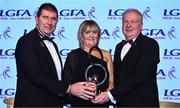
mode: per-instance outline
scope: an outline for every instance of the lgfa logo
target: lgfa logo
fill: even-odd
[[[5,18],[5,16],[10,17],[19,16],[23,17],[21,16],[31,16],[30,12],[28,11],[30,10],[18,9],[20,10],[11,9],[9,10],[0,10],[0,16],[4,16]]]
[[[180,59],[180,49],[164,49],[164,55],[163,59]]]
[[[173,67],[171,68],[170,68],[168,72],[166,72],[162,69],[158,69],[157,74],[157,79],[159,80],[163,80],[167,79],[167,75],[168,77],[168,78],[172,80],[177,78],[176,75],[176,69],[177,68]]]
[[[90,9],[86,12],[82,9],[64,9],[60,11],[59,12],[59,19],[70,20],[76,19],[74,20],[81,19],[86,19],[87,15],[89,18],[90,19],[96,19],[95,14],[94,16],[95,11],[95,7],[91,7],[91,9]]]
[[[30,20],[32,15],[31,14],[29,11],[30,10],[22,9],[16,9],[18,10],[12,9],[8,9],[10,10],[0,10],[0,16],[3,21],[5,19],[6,21],[9,17],[10,20]]]
[[[167,16],[180,16],[180,9],[175,9],[167,10],[169,9],[164,9],[164,14],[162,15]]]
[[[180,9],[164,9],[163,18],[164,19],[166,20],[171,19],[179,19],[180,21]]]
[[[0,73],[0,77],[1,76],[5,79],[11,78],[11,76],[9,74],[10,70],[10,66],[7,66],[3,71],[1,75]]]
[[[108,12],[108,18],[106,19],[111,20],[118,20],[122,19],[123,14],[125,10],[123,9],[116,9],[112,10],[114,9],[109,9]]]
[[[63,34],[64,31],[65,33],[65,27],[61,27],[58,31],[57,35],[60,40],[62,39],[60,38],[66,38]]]
[[[150,7],[148,7],[144,10],[143,15],[143,17],[146,19],[151,18],[150,14],[149,16],[150,11]]]
[[[0,49],[0,59],[14,59],[14,55],[15,51],[14,49]]]
[[[95,19],[97,18],[94,16],[95,11],[95,7],[93,7],[89,10],[88,15],[89,19],[92,19],[90,20]]]
[[[1,88],[0,91],[0,98],[6,98],[8,96],[14,96],[15,92],[15,89],[14,88],[10,88],[6,89]]]
[[[54,32],[53,31],[52,36],[57,36],[61,41],[61,39],[65,39],[66,38],[64,34],[65,32],[65,27],[60,27],[60,29],[56,32],[58,33]],[[29,31],[30,30],[24,29],[23,35],[27,34]]]
[[[11,28],[9,27],[7,27],[3,32],[1,36],[0,34],[0,39],[1,39],[3,35],[3,38],[7,40],[8,39],[12,39],[12,38],[9,33],[11,32]]]
[[[150,29],[142,29],[142,33],[145,35],[146,35],[155,39],[166,39],[167,37],[171,40],[176,38],[174,34],[175,32],[175,27],[171,27],[166,33],[165,30],[156,28]]]
[[[180,95],[180,89],[175,89],[171,90],[165,89],[164,94],[164,96],[168,96],[179,97]]]
[[[112,36],[113,38],[113,39],[117,40],[115,39],[120,38],[121,38],[119,35],[120,31],[121,32],[119,27],[115,27],[112,32],[107,29],[101,29],[101,39],[111,39]]]
[[[162,99],[167,100],[180,100],[180,89],[176,89],[168,90],[170,89],[165,89],[164,92],[164,98]]]

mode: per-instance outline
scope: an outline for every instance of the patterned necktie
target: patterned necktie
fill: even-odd
[[[54,37],[43,36],[42,39],[43,40],[47,40],[51,42],[53,41]]]
[[[124,45],[128,43],[132,45],[133,44],[133,40],[122,40],[122,44]]]

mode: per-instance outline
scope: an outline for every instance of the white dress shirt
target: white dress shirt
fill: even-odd
[[[53,44],[53,43],[48,40],[43,40],[43,41],[48,49],[51,55],[54,62],[57,73],[58,79],[61,80],[62,79],[61,76],[61,63],[59,57]]]
[[[121,61],[122,61],[124,57],[127,53],[131,47],[132,45],[130,43],[126,43],[123,47],[121,51],[120,57],[121,55],[120,59],[121,57]],[[116,104],[116,101],[110,92],[109,90],[107,93],[109,97],[111,102],[115,104]],[[133,41],[134,42],[136,38],[134,38]]]
[[[131,45],[132,44],[128,43],[124,45],[121,51],[121,61],[122,61],[124,57],[127,53],[129,50],[131,46]]]

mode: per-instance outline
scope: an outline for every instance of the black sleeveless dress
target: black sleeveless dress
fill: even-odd
[[[107,67],[107,63],[103,60],[94,56],[91,56],[89,59],[89,54],[80,48],[79,48],[70,52],[67,57],[65,62],[64,71],[62,73],[62,79],[72,84],[78,82],[86,81],[85,74],[88,67],[93,63],[101,64],[104,68],[106,70],[107,76],[103,83],[102,84],[98,86],[98,89],[102,91],[106,90],[108,88],[109,76],[108,70]],[[68,100],[72,107],[108,107],[108,102],[104,104],[96,104],[92,103],[89,99],[88,101],[71,95],[69,99]],[[100,74],[99,76],[101,76]],[[103,74],[102,76],[104,76]]]

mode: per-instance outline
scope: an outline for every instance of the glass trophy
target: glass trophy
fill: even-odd
[[[99,62],[100,63],[96,63],[92,62],[91,58],[90,55],[91,57],[91,52],[94,47],[92,48],[91,47],[89,54],[90,54],[89,57],[91,63],[90,64],[86,69],[85,74],[85,79],[88,81],[92,82],[96,84],[96,89],[95,93],[97,96],[100,92],[99,87],[101,85],[106,81],[107,77],[107,73],[106,68]],[[97,47],[95,47],[100,53],[102,56],[102,54],[101,50]],[[103,57],[100,58],[103,59]]]

